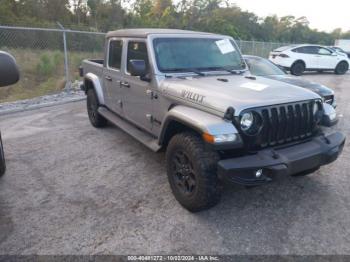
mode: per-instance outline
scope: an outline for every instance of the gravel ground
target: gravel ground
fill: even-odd
[[[84,92],[79,90],[74,90],[73,90],[61,92],[61,93],[43,96],[37,97],[32,99],[28,99],[11,102],[4,103],[0,104],[0,115],[28,110],[31,110],[40,108],[45,107],[77,101],[84,100],[86,97]]]
[[[192,214],[183,209],[174,199],[167,182],[163,154],[154,154],[119,129],[111,126],[104,129],[94,129],[88,121],[84,101],[8,115],[0,116],[0,125],[4,141],[8,169],[6,175],[0,179],[0,254],[237,254],[350,254],[350,179],[348,173],[350,166],[350,151],[347,143],[339,161],[325,167],[309,176],[296,178],[281,176],[269,185],[247,189],[243,187],[225,185],[222,200],[216,207],[200,213]],[[304,77],[329,85],[337,92],[338,110],[343,116],[337,128],[349,136],[350,126],[349,116],[350,104],[350,74],[343,76],[328,74],[316,75],[310,74]]]

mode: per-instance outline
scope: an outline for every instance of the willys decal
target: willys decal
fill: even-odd
[[[184,90],[182,90],[181,95],[181,96],[185,98],[199,103],[203,103],[203,101],[205,97],[205,96],[199,94]]]

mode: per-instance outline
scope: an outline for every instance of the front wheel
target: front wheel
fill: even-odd
[[[6,171],[6,165],[3,146],[1,135],[0,133],[0,177],[4,175]]]
[[[342,75],[346,73],[349,69],[349,64],[347,62],[343,61],[341,62],[336,66],[335,70],[335,74]]]
[[[170,141],[167,150],[166,155],[167,173],[170,186],[175,197],[180,204],[188,210],[192,212],[195,212],[210,208],[219,202],[221,194],[219,183],[216,172],[217,168],[217,164],[219,157],[216,152],[205,147],[203,140],[197,134],[190,132],[176,134]]]

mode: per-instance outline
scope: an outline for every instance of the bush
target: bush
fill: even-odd
[[[58,67],[62,64],[64,58],[62,53],[58,51],[54,51],[56,52],[51,52],[42,54],[40,57],[39,62],[37,65],[37,73],[41,76],[49,77],[53,75],[56,71]]]
[[[40,60],[37,66],[37,71],[39,75],[44,76],[50,76],[54,70],[55,68],[55,66],[52,60],[48,54],[43,54],[42,56],[41,54]]]

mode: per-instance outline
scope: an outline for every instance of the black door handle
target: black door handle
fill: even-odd
[[[130,84],[127,82],[123,81],[119,83],[121,84],[120,85],[124,87],[130,88]]]
[[[108,76],[105,76],[105,78],[106,80],[111,82],[112,81],[112,77]]]

